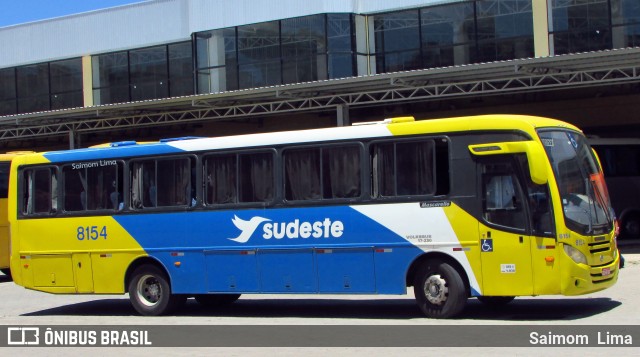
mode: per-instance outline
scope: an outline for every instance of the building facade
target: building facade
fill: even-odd
[[[101,118],[122,116],[122,110],[186,112],[198,107],[198,101],[204,98],[210,107],[226,107],[238,97],[275,88],[273,98],[255,98],[254,103],[280,102],[289,90],[303,86],[308,94],[330,82],[335,93],[359,93],[370,86],[366,79],[397,73],[421,72],[421,81],[431,81],[429,76],[458,71],[460,67],[473,66],[475,74],[484,73],[491,64],[530,59],[561,58],[568,55],[610,50],[627,51],[626,57],[636,55],[633,49],[640,40],[640,2],[635,0],[403,0],[393,2],[356,0],[350,2],[326,0],[303,3],[291,0],[269,2],[258,0],[158,0],[14,26],[0,28],[0,42],[6,50],[0,52],[0,122],[28,121],[32,127],[73,116],[75,125],[59,131],[48,131],[50,136],[83,131],[81,123],[96,111],[111,112]],[[11,126],[12,134],[0,136],[5,141],[37,136],[31,131],[23,135]],[[586,68],[599,68],[605,55],[591,60],[585,54]],[[483,78],[502,79],[501,74],[486,73]],[[406,80],[390,76],[390,86]],[[338,102],[338,116],[345,115],[344,105]],[[555,67],[552,60],[534,69]],[[386,102],[380,101],[369,106],[384,106]],[[638,81],[634,75],[625,85]],[[541,88],[531,88],[530,93],[541,92]],[[603,82],[585,85],[602,87]],[[206,116],[192,121],[207,121]],[[240,113],[229,118],[242,118]]]

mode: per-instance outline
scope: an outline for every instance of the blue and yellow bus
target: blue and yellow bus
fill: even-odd
[[[430,318],[447,318],[460,313],[471,296],[489,304],[505,304],[517,296],[560,294],[579,295],[606,289],[617,281],[619,260],[611,210],[601,170],[583,134],[573,126],[557,120],[529,116],[491,115],[419,121],[406,117],[345,127],[212,138],[169,139],[154,143],[119,142],[106,147],[33,154],[15,158],[11,168],[9,206],[12,246],[11,266],[15,283],[30,289],[62,294],[101,294],[128,293],[133,306],[143,316],[170,313],[191,297],[208,306],[234,302],[243,294],[407,294],[410,286],[423,313]]]

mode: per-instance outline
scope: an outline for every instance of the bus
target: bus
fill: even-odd
[[[620,224],[620,239],[640,239],[640,139],[634,138],[588,138],[589,143],[596,151],[600,158],[607,183],[612,205]]]
[[[11,166],[9,207],[12,242],[11,265],[15,283],[27,288],[57,294],[128,294],[134,309],[142,315],[169,314],[191,298],[208,307],[235,302],[243,294],[411,294],[411,286],[420,310],[429,318],[448,318],[460,314],[471,297],[488,304],[506,304],[517,296],[586,294],[612,287],[617,280],[619,259],[610,204],[601,170],[585,137],[575,126],[556,120],[530,116],[488,115],[417,121],[409,116],[353,126],[211,138],[168,139],[138,146],[134,141],[113,143],[110,147],[39,153],[17,157]]]
[[[0,271],[9,278],[11,278],[10,263],[10,244],[8,218],[8,212],[7,210],[8,202],[7,198],[8,194],[9,172],[11,161],[15,156],[33,152],[29,151],[16,151],[14,152],[8,152],[4,154],[0,154]]]

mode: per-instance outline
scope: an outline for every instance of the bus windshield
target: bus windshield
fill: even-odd
[[[609,197],[604,181],[602,172],[584,136],[574,132],[554,130],[539,131],[543,145],[552,165],[562,200],[563,212],[569,228],[581,234],[601,234],[608,228],[612,226],[613,220]]]

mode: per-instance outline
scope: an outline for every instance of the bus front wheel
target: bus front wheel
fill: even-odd
[[[165,273],[157,267],[152,265],[144,265],[137,268],[134,272],[128,286],[130,300],[135,310],[142,315],[149,316],[156,316],[168,313],[174,310],[186,301],[186,297],[182,295],[171,294],[171,288]]]
[[[449,318],[458,314],[464,309],[467,298],[466,289],[463,281],[460,275],[455,268],[445,262],[437,261],[429,261],[420,268],[414,279],[414,292],[417,303],[422,312],[428,317],[433,318]]]

